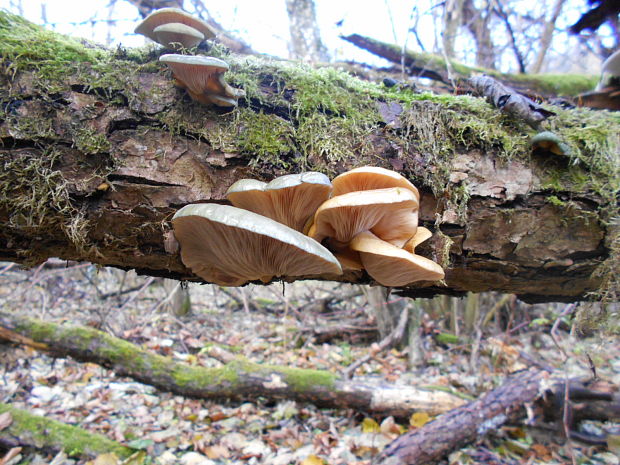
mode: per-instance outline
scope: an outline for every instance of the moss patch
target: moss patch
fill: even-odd
[[[80,457],[93,457],[106,453],[113,453],[125,459],[137,451],[121,445],[99,434],[90,433],[80,428],[62,423],[48,418],[37,416],[5,404],[0,404],[0,413],[9,412],[13,419],[12,425],[0,432],[0,437],[4,435],[12,435],[24,438],[34,447],[43,448],[56,447],[60,445],[69,456]]]

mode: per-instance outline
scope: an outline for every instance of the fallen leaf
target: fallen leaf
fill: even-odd
[[[410,425],[416,427],[416,428],[420,428],[429,422],[430,418],[428,414],[424,412],[415,412],[410,418]]]
[[[311,454],[303,460],[301,461],[300,465],[325,465],[325,463],[323,459],[313,454]]]
[[[363,433],[376,433],[380,432],[380,427],[379,425],[374,419],[370,418],[365,418],[363,419],[361,428]]]
[[[4,413],[0,414],[0,431],[5,429],[7,428],[12,424],[13,420],[11,415],[9,411]]]
[[[107,453],[106,454],[102,454],[97,457],[96,458],[93,463],[93,465],[119,465],[119,460],[115,453]]]

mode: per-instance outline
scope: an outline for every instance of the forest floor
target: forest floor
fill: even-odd
[[[379,335],[362,287],[334,283],[302,282],[234,289],[189,284],[193,310],[188,316],[174,316],[166,307],[168,292],[160,280],[86,264],[55,265],[26,270],[0,262],[0,309],[50,321],[93,326],[176,360],[204,366],[220,366],[220,362],[209,357],[205,348],[214,343],[256,362],[343,372],[349,364],[366,355]],[[350,410],[329,410],[290,401],[220,402],[182,398],[120,376],[97,365],[50,357],[32,349],[0,344],[0,401],[28,411],[103,434],[116,441],[145,450],[154,464],[167,465],[251,464],[302,465],[368,464],[383,447],[403,432],[422,426],[430,418],[415,413],[408,418],[384,418]],[[480,332],[483,336],[478,345],[462,335],[458,343],[440,345],[432,335],[434,330],[445,331],[445,313],[438,298],[424,308],[431,310],[424,325],[424,367],[412,370],[407,367],[407,351],[394,349],[377,355],[355,371],[354,376],[376,376],[390,382],[444,386],[475,398],[499,385],[507,374],[527,365],[518,355],[521,350],[565,371],[570,376],[590,377],[588,357],[594,362],[598,376],[620,386],[620,347],[617,338],[600,336],[576,340],[563,325],[557,340],[569,356],[566,361],[549,334],[558,306],[515,304],[508,317],[513,319],[509,330],[501,329],[500,313]],[[618,456],[606,450],[577,443],[563,444],[560,425],[535,426],[507,425],[477,444],[454,452],[445,464],[619,464]],[[24,449],[14,458],[0,463],[112,465],[119,462],[109,455],[90,462]],[[341,327],[340,338],[317,339],[316,328]],[[601,434],[617,425],[590,423],[582,425],[590,434]]]

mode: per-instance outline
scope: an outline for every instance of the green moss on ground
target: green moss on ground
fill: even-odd
[[[13,421],[8,427],[0,431],[0,437],[7,436],[15,436],[25,439],[31,446],[39,448],[56,448],[60,446],[71,457],[93,457],[106,453],[113,453],[122,458],[126,458],[137,452],[99,434],[89,432],[76,426],[69,425],[47,418],[41,417],[20,409],[15,408],[9,405],[0,403],[0,413],[8,412],[11,416]]]

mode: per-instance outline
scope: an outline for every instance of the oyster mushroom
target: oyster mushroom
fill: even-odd
[[[184,207],[175,214],[172,221],[175,236],[180,245],[182,262],[197,275],[209,282],[227,286],[238,286],[252,280],[270,281],[275,277],[340,275],[342,271],[337,259],[323,246],[301,233],[275,221],[252,212],[231,206],[215,204],[192,204]]]

